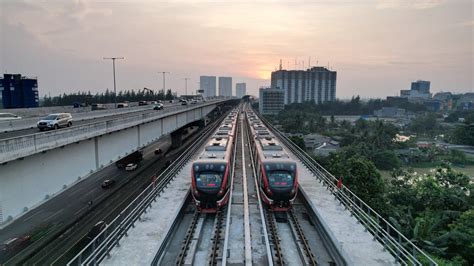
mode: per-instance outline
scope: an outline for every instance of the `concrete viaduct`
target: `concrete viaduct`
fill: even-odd
[[[160,112],[150,112],[72,127],[56,131],[44,132],[0,140],[0,228],[6,224],[47,200],[121,158],[158,140],[161,136],[175,132],[184,126],[201,121],[213,110],[219,105],[226,103],[228,99],[185,106],[176,106]],[[172,134],[172,140],[179,145],[180,138],[179,134]]]

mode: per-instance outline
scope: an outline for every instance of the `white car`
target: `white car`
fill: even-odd
[[[22,117],[19,116],[11,113],[0,113],[0,121],[5,121],[21,119]]]
[[[131,163],[129,164],[127,164],[127,166],[125,168],[126,171],[132,171],[136,169],[137,168],[137,164]]]
[[[42,131],[46,129],[58,129],[61,127],[68,127],[72,126],[72,120],[73,122],[72,115],[69,113],[58,113],[56,114],[51,114],[41,120],[37,122],[37,127]]]

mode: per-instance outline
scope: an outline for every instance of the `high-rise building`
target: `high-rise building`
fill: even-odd
[[[429,93],[430,91],[430,81],[417,80],[417,81],[411,83],[411,90],[416,90],[420,92],[421,93]]]
[[[236,83],[236,94],[237,98],[243,98],[246,94],[246,83]]]
[[[411,89],[409,90],[401,90],[400,93],[400,97],[402,98],[406,98],[411,102],[423,102],[423,101],[431,99],[430,87],[430,83],[431,82],[427,81],[417,80],[419,81],[412,82],[411,85]]]
[[[259,112],[262,114],[279,114],[277,113],[284,109],[284,91],[280,89],[267,88],[261,87],[259,90]]]
[[[326,69],[328,68],[318,66],[305,70],[279,70],[271,73],[271,89],[280,89],[284,91],[284,104],[299,103],[307,101],[312,101],[315,103],[322,103],[336,100],[336,80],[337,72]]]
[[[232,96],[232,78],[230,77],[219,77],[218,80],[218,84],[219,96]]]
[[[216,95],[216,77],[214,76],[200,76],[200,92],[202,95],[202,96],[206,98],[211,97],[215,97]]]
[[[21,74],[4,74],[3,78],[0,78],[0,103],[2,108],[30,108],[39,106],[39,101],[37,79],[33,78],[22,77]]]

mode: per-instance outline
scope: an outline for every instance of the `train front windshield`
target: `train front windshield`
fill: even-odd
[[[293,187],[295,181],[296,169],[296,164],[289,162],[284,162],[280,163],[265,163],[265,169],[269,184],[271,188],[279,190],[285,190],[289,189]]]
[[[198,188],[210,188],[219,187],[222,181],[222,174],[213,172],[201,172],[197,174],[196,175],[196,183]]]
[[[269,183],[270,187],[275,188],[291,188],[293,185],[293,181],[294,179],[291,173],[287,171],[273,171],[268,174]]]
[[[196,186],[199,190],[211,192],[214,191],[218,191],[221,185],[225,172],[225,164],[196,164],[194,167],[194,172],[195,176]]]

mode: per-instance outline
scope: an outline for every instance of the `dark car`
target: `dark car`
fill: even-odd
[[[188,102],[185,100],[183,100],[181,104],[182,105],[188,105]]]
[[[162,153],[162,149],[158,148],[156,150],[155,148],[154,154],[157,155],[158,155]]]
[[[159,103],[155,105],[153,109],[156,110],[162,110],[164,108],[163,104]]]
[[[100,221],[94,225],[89,232],[88,231],[87,238],[88,240],[92,240],[102,232],[107,226],[107,225],[104,221]]]
[[[31,236],[29,235],[24,236],[11,238],[7,240],[0,244],[0,250],[5,250],[3,251],[11,250],[15,250],[19,248],[23,247],[29,244],[31,240]]]
[[[108,180],[103,181],[102,186],[101,184],[102,188],[107,189],[113,187],[115,183],[115,180],[110,179],[106,179]]]
[[[148,102],[146,101],[139,101],[138,105],[141,106],[148,105]]]

